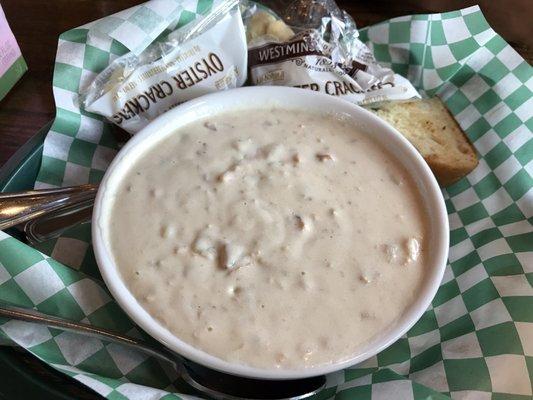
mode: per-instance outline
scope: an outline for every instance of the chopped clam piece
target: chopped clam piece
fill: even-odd
[[[214,229],[208,227],[199,233],[197,237],[192,246],[192,250],[196,253],[211,260],[215,260],[217,254],[216,247],[217,244],[214,238]]]
[[[181,254],[179,255],[187,254],[188,250],[189,251],[188,247],[184,246],[175,246],[173,249],[173,254],[177,254],[175,255]]]
[[[331,154],[323,153],[317,153],[316,156],[317,159],[322,162],[329,161],[334,161],[334,159],[332,155]]]
[[[234,142],[232,146],[244,157],[249,157],[253,155],[256,151],[257,150],[255,145],[251,139],[247,138],[248,139],[240,139]]]
[[[212,131],[216,131],[218,130],[216,125],[215,124],[215,123],[208,121],[207,120],[204,124],[204,127]]]
[[[227,182],[233,179],[234,177],[233,171],[226,171],[224,172],[218,176],[217,180],[220,182]]]
[[[229,270],[233,270],[239,268],[243,264],[238,262],[241,261],[241,257],[244,251],[243,247],[239,245],[229,243],[225,243],[225,244],[221,246],[219,257],[221,267]]]
[[[174,236],[175,234],[176,229],[172,226],[167,226],[163,225],[160,229],[160,237],[164,239]]]
[[[311,229],[312,223],[310,219],[310,218],[297,215],[293,218],[295,218],[295,225],[298,230],[303,231],[308,231]]]
[[[298,165],[301,161],[299,154],[298,155],[297,153],[293,155],[292,158],[293,165]]]
[[[228,168],[228,169],[219,175],[218,174],[217,180],[220,182],[227,182],[235,178],[235,173],[239,167],[239,164],[237,163]]]
[[[280,161],[282,160],[285,153],[285,149],[283,145],[279,144],[271,144],[263,147],[263,152],[267,161],[274,162]]]
[[[295,216],[296,223],[296,227],[300,230],[304,230],[305,226],[303,219],[299,216]]]

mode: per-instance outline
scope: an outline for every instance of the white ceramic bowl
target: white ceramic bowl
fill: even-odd
[[[341,99],[300,89],[280,87],[247,87],[203,96],[179,106],[160,116],[135,135],[118,154],[106,172],[96,198],[92,222],[92,239],[97,262],[105,283],[120,306],[141,328],[170,349],[195,362],[207,367],[231,374],[262,379],[295,379],[325,374],[354,365],[376,354],[400,338],[424,313],[436,293],[442,278],[447,259],[449,240],[448,220],[442,194],[434,177],[424,160],[410,143],[392,127],[364,109]],[[412,175],[423,197],[424,205],[429,210],[430,238],[428,244],[427,275],[425,283],[412,306],[394,324],[377,336],[347,360],[319,367],[286,370],[280,369],[261,369],[228,362],[208,354],[184,342],[170,332],[143,309],[122,280],[111,253],[107,229],[112,200],[112,192],[133,162],[156,143],[174,133],[180,127],[202,117],[232,110],[267,107],[272,106],[304,109],[309,111],[338,113],[353,119],[355,127],[371,135],[398,158]]]

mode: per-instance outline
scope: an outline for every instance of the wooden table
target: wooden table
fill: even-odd
[[[12,154],[54,116],[54,106],[51,83],[58,35],[62,32],[142,2],[138,0],[2,0],[2,6],[30,69],[16,86],[0,104],[0,166],[4,164]],[[360,28],[398,15],[449,11],[475,4],[480,4],[491,26],[509,42],[531,63],[532,59],[533,31],[529,24],[533,9],[531,0],[514,0],[510,2],[503,0],[480,0],[476,1],[456,0],[406,0],[391,2],[382,0],[366,1],[339,1],[339,5],[351,14]],[[63,377],[51,374],[49,369],[33,358],[21,353],[29,368],[64,387],[66,393],[70,393],[81,399],[93,399],[98,397],[91,392]]]

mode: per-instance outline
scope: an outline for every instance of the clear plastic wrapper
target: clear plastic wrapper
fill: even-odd
[[[138,55],[131,52],[116,59],[103,71],[98,75],[92,83],[80,96],[80,103],[85,110],[105,116],[109,120],[132,134],[143,128],[146,124],[162,113],[190,99],[212,92],[242,86],[246,79],[246,42],[244,28],[237,0],[228,0],[221,3],[204,17],[198,19],[179,29],[173,30],[170,26],[168,35],[154,42]]]
[[[242,7],[248,42],[248,63],[250,83],[254,85],[270,85],[299,87],[342,97],[357,104],[368,104],[391,100],[404,100],[420,97],[418,93],[407,79],[378,64],[370,50],[359,38],[358,30],[352,18],[331,0],[297,0],[287,5],[266,4],[277,12],[252,2],[248,2]]]

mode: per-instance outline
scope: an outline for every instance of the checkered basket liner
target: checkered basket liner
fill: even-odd
[[[528,399],[532,398],[533,360],[533,170],[532,100],[533,70],[488,24],[477,6],[448,13],[399,17],[364,29],[359,33],[381,63],[408,77],[424,95],[441,97],[475,146],[480,156],[480,165],[466,177],[443,191],[450,220],[451,247],[445,277],[431,306],[409,332],[389,348],[361,364],[328,376],[327,386],[315,399]],[[109,125],[98,116],[81,111],[76,104],[77,93],[113,59],[129,50],[139,52],[170,25],[181,25],[210,10],[212,1],[179,1],[163,0],[150,2],[64,33],[60,36],[53,83],[58,115],[45,141],[42,164],[35,187],[56,187],[99,181],[117,148]],[[151,340],[131,322],[109,295],[99,276],[90,242],[90,225],[82,224],[58,238],[33,249],[0,231],[0,299]],[[56,369],[72,377],[108,399],[162,399],[185,398],[192,393],[167,364],[118,345],[21,322],[0,320],[0,331],[6,343],[15,342]]]

